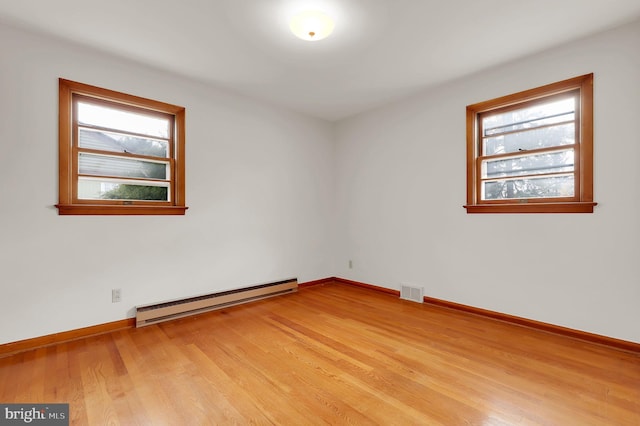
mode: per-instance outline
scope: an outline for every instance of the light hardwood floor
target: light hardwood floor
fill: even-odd
[[[592,344],[452,310],[404,301],[386,294],[342,284],[331,283],[302,289],[297,293],[139,329],[130,329],[31,351],[0,359],[0,403],[70,402],[71,425],[174,425],[253,424],[299,425],[312,424],[457,425],[640,425],[640,355]]]

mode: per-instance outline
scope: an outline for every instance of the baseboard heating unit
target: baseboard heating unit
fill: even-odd
[[[297,292],[298,286],[297,279],[290,279],[281,281],[198,296],[152,304],[136,306],[136,327],[140,327],[174,319],[193,315],[266,298]]]

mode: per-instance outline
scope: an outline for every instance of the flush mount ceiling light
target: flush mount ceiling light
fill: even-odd
[[[330,35],[334,28],[334,22],[332,18],[324,13],[319,11],[305,11],[294,16],[290,22],[290,28],[294,35],[301,39],[308,41],[316,41],[321,40]]]

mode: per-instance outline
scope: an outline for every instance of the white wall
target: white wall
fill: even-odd
[[[294,277],[303,282],[333,275],[330,260],[333,188],[333,125],[286,111],[108,55],[0,25],[0,226],[0,344],[132,317],[134,305]],[[54,206],[58,197],[57,105],[59,77],[184,106],[187,112],[187,214],[182,217],[141,217],[59,216]],[[111,304],[111,288],[122,288],[122,303]]]
[[[425,295],[640,343],[640,134],[638,130],[640,103],[640,22],[624,27],[510,63],[423,93],[408,99],[344,121],[337,126],[336,198],[336,275],[398,290],[401,282],[425,287]],[[467,215],[462,205],[466,202],[465,161],[465,109],[467,105],[591,72],[595,72],[595,201],[599,202],[594,214],[508,215]],[[348,259],[353,260],[353,269],[348,268]]]
[[[91,50],[0,25],[0,197],[3,203],[0,223],[0,344],[132,317],[134,305],[297,276],[302,282],[334,275],[395,289],[402,283],[424,286],[427,295],[640,343],[640,214],[639,168],[640,138],[634,127],[640,115],[640,22],[432,89],[398,103],[331,125]],[[590,72],[595,72],[595,213],[589,215],[467,215],[462,207],[465,201],[465,105]],[[60,217],[53,206],[57,201],[57,79],[61,77],[187,107],[187,214],[183,217]],[[123,289],[123,302],[111,304],[111,288]]]

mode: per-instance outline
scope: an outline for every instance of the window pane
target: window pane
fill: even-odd
[[[521,179],[482,182],[482,200],[488,200],[515,199],[532,198],[563,197],[574,197],[574,178],[572,174],[568,176],[560,176],[539,178]]]
[[[154,116],[131,112],[99,105],[82,102],[78,102],[77,105],[79,124],[83,124],[96,126],[162,138],[169,138],[169,119],[165,119]]]
[[[127,152],[133,154],[168,158],[168,142],[163,140],[134,137],[117,133],[80,128],[79,131],[79,146],[84,148],[107,151],[118,152]]]
[[[522,151],[564,145],[570,145],[575,143],[575,123],[569,123],[567,124],[541,128],[533,130],[514,133],[498,136],[483,139],[483,155],[492,155]]]
[[[106,179],[95,179],[79,178],[78,185],[78,199],[102,199],[125,200],[169,201],[169,192],[168,183],[163,183],[162,186],[138,184],[123,183]]]
[[[169,171],[168,163],[136,160],[109,156],[79,153],[79,173],[87,175],[139,178],[156,179],[167,179]]]
[[[556,173],[561,172],[572,172],[574,169],[574,149],[569,150],[549,152],[535,155],[526,155],[504,159],[489,161],[483,161],[482,166],[482,178],[491,178],[515,176]]]
[[[498,114],[484,116],[482,120],[483,136],[490,136],[508,132],[534,128],[541,126],[575,119],[575,97],[571,97],[558,100],[556,100]]]

